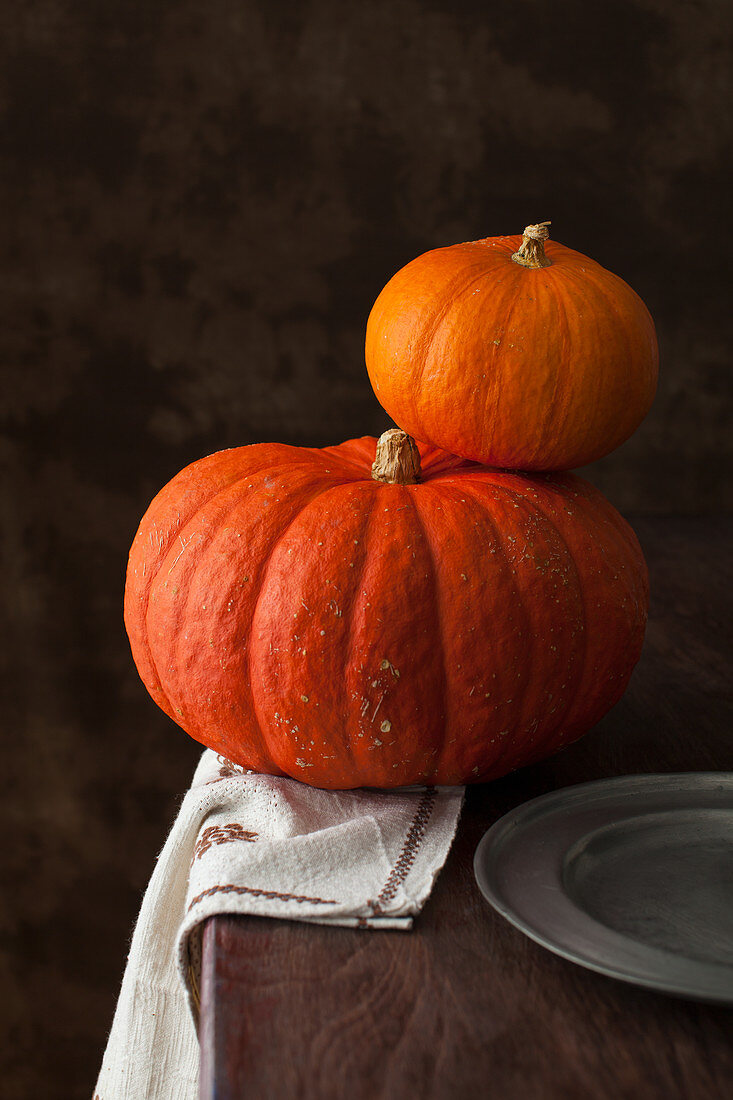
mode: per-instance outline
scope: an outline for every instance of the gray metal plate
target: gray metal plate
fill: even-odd
[[[616,978],[664,992],[717,1003],[733,1004],[733,773],[688,773],[621,777],[566,788],[527,802],[500,819],[484,836],[474,856],[475,875],[481,891],[494,908],[535,941],[573,962]]]

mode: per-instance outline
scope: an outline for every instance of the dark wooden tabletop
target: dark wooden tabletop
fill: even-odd
[[[205,931],[201,1023],[201,1100],[286,1100],[362,1100],[490,1097],[494,1100],[714,1100],[733,1097],[733,1011],[651,993],[572,965],[532,942],[491,909],[478,891],[472,872],[473,852],[486,829],[512,807],[552,789],[614,774],[733,769],[733,702],[730,658],[733,645],[733,522],[729,520],[654,518],[634,522],[651,569],[652,607],[644,652],[624,699],[585,739],[549,760],[485,786],[470,788],[453,849],[412,932],[363,932],[257,918],[223,917],[210,920]]]

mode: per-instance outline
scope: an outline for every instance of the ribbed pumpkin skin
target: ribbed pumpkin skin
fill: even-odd
[[[487,780],[552,752],[583,734],[620,698],[641,650],[649,591],[645,563],[632,530],[596,489],[572,474],[524,476],[482,468],[422,446],[423,482],[407,486],[377,483],[369,476],[377,441],[367,437],[322,450],[263,444],[219,452],[185,469],[162,490],[145,514],[130,552],[126,592],[125,621],[138,671],[155,701],[191,736],[245,767],[327,788],[389,787],[420,782],[447,784]]]
[[[550,240],[544,248],[552,266],[530,270],[510,259],[522,243],[521,236],[491,238],[435,250],[416,258],[392,278],[376,301],[368,321],[365,352],[367,368],[377,398],[398,425],[415,438],[490,465],[531,471],[569,469],[594,461],[613,450],[631,435],[651,407],[657,383],[658,351],[654,324],[642,300],[624,281],[583,255]]]

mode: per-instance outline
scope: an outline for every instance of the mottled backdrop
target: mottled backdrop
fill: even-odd
[[[626,513],[713,510],[731,505],[730,265],[730,3],[726,0],[512,0],[397,0],[349,5],[339,0],[31,0],[4,2],[2,25],[2,288],[4,528],[6,678],[3,849],[11,891],[2,916],[0,988],[8,1060],[2,1071],[3,1096],[69,1099],[90,1091],[115,1000],[131,920],[198,749],[150,703],[134,673],[120,618],[125,560],[138,518],[156,490],[184,464],[217,448],[260,440],[319,443],[382,430],[387,422],[369,388],[361,354],[365,320],[374,298],[394,270],[428,247],[521,230],[526,223],[551,218],[557,239],[596,258],[640,291],[657,321],[663,361],[655,409],[632,441],[589,473]]]

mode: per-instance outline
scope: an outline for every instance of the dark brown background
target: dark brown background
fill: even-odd
[[[382,430],[388,424],[369,388],[361,352],[371,302],[393,271],[426,248],[522,229],[528,222],[552,217],[554,236],[622,275],[645,298],[658,324],[662,358],[661,386],[652,414],[631,441],[588,473],[625,513],[716,511],[731,504],[730,267],[730,5],[727,0],[512,0],[408,0],[352,5],[326,0],[290,4],[263,0],[31,0],[15,5],[3,4],[2,343],[5,423],[4,668],[6,675],[3,838],[7,882],[0,940],[5,1097],[80,1098],[90,1092],[112,1013],[131,923],[153,863],[199,750],[149,702],[132,666],[120,617],[126,554],[138,520],[153,493],[183,465],[220,447],[268,439],[318,444]]]

